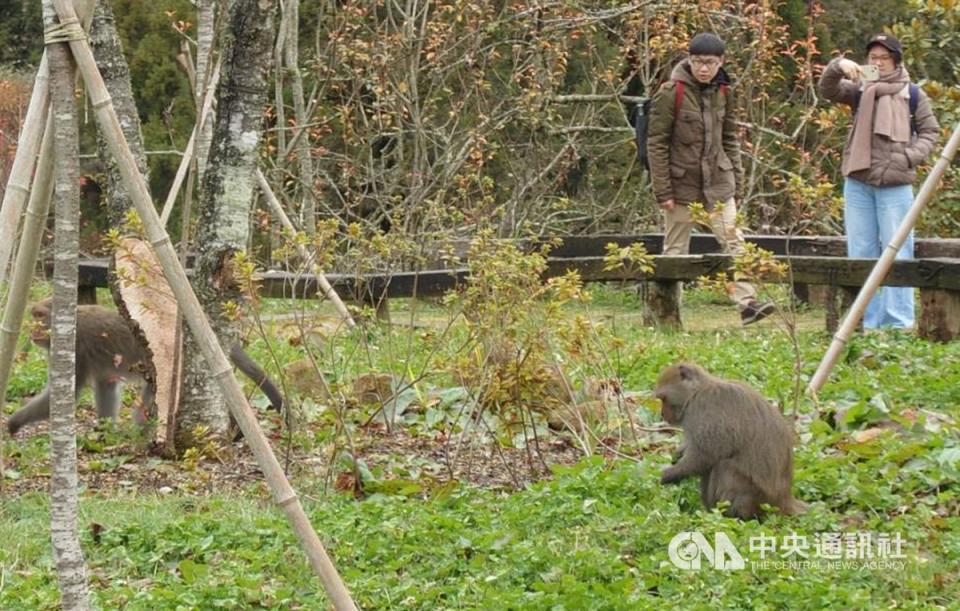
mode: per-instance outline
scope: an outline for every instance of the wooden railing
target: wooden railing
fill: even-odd
[[[605,245],[612,242],[622,246],[642,241],[650,252],[658,252],[662,245],[662,234],[649,234],[637,236],[596,236],[569,238],[550,252],[547,276],[558,276],[575,269],[585,282],[607,282],[616,281],[652,283],[652,290],[647,291],[650,320],[669,326],[680,326],[679,283],[724,272],[732,266],[732,257],[714,252],[718,248],[712,236],[695,235],[691,243],[692,255],[654,256],[654,272],[646,275],[625,269],[605,270],[603,259]],[[922,310],[917,329],[922,336],[940,340],[954,339],[960,332],[960,239],[917,239],[915,260],[897,260],[882,284],[889,286],[912,286],[920,289]],[[796,286],[815,285],[831,287],[827,294],[827,328],[834,328],[839,314],[837,300],[849,299],[863,285],[876,260],[845,257],[845,240],[837,237],[810,237],[748,236],[747,240],[775,253],[777,259],[787,264],[790,273],[788,277]],[[469,277],[466,268],[356,275],[331,273],[324,275],[341,297],[382,305],[387,298],[439,296],[461,284]],[[266,270],[262,275],[262,294],[266,297],[318,298],[322,295],[318,277]],[[107,261],[97,260],[81,263],[80,285],[98,287],[107,286]]]

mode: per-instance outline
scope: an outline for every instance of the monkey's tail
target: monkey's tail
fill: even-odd
[[[281,413],[284,405],[284,398],[275,384],[270,378],[268,374],[251,358],[247,355],[239,344],[235,344],[230,352],[230,358],[234,365],[243,372],[246,376],[252,380],[270,401],[272,409]]]

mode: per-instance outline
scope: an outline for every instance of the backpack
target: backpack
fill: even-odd
[[[649,159],[647,150],[648,136],[649,112],[652,98],[647,97],[637,104],[634,121],[635,135],[635,141],[637,149],[637,160],[641,165],[643,169],[649,171]],[[681,81],[675,81],[675,101],[674,108],[675,116],[679,113],[685,93],[685,83]],[[721,83],[719,89],[724,96],[728,95],[729,86],[725,83]]]
[[[918,106],[920,89],[918,85],[911,83],[909,85],[909,105],[911,133],[914,136],[918,134],[918,130],[915,116]],[[852,108],[855,122],[855,118],[859,105],[862,94],[862,90],[858,90],[856,94]]]

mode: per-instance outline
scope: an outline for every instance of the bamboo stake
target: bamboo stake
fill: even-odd
[[[16,153],[0,209],[0,290],[6,284],[8,277],[8,265],[14,248],[17,243],[16,236],[20,220],[29,191],[28,187],[35,168],[38,150],[40,148],[49,109],[49,71],[47,53],[45,48],[39,65],[27,111],[18,141]],[[82,21],[84,30],[88,30],[92,17],[94,5],[93,0],[77,0],[75,3],[76,11]]]
[[[925,206],[939,188],[941,179],[952,161],[960,144],[960,124],[959,122],[937,162],[927,176],[911,207],[900,224],[896,232],[872,270],[842,323],[809,384],[807,389],[808,393],[815,395],[825,382],[848,339],[859,323],[868,304],[888,272],[900,248],[911,232]]]
[[[210,114],[216,84],[219,80],[221,62],[218,58],[213,75],[207,88],[199,121],[192,132],[183,154],[182,158],[160,216],[160,223],[166,228],[168,220],[194,154],[196,140]]]
[[[346,610],[356,609],[343,581],[338,574],[283,472],[246,399],[244,394],[191,286],[151,200],[149,192],[126,143],[110,98],[86,40],[70,41],[70,47],[86,86],[99,128],[117,159],[120,171],[144,226],[147,237],[158,258],[186,320],[216,381],[220,386],[227,404],[264,473],[276,502],[284,511],[335,608]],[[62,26],[78,27],[77,19],[70,0],[54,0]]]
[[[273,192],[259,167],[256,171],[256,177],[260,187],[264,194],[272,211],[287,231],[293,234],[296,230],[289,218],[285,213],[280,203]],[[350,328],[354,328],[356,324],[349,311],[322,272],[317,271],[316,276],[326,298],[330,300]],[[298,253],[305,262],[309,262],[312,257],[305,247],[297,242]]]
[[[12,277],[0,327],[0,406],[5,405],[7,388],[16,350],[16,344],[22,324],[28,294],[39,252],[53,190],[53,116],[49,111],[46,115],[46,127],[43,133],[38,166],[35,175],[25,216],[23,231],[12,273]],[[3,484],[3,462],[0,454],[0,489]]]
[[[45,49],[38,69],[28,109],[20,135],[10,177],[6,186],[0,211],[0,287],[6,284],[8,277],[8,265],[16,242],[16,235],[23,209],[29,193],[30,178],[34,171],[37,153],[40,148],[49,109],[49,71],[47,54]]]

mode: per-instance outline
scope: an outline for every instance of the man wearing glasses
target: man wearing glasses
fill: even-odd
[[[916,167],[927,159],[939,139],[939,126],[924,91],[911,83],[909,75],[902,63],[902,46],[896,38],[887,34],[876,34],[867,41],[867,68],[843,57],[836,58],[827,65],[819,81],[820,92],[826,99],[851,106],[854,114],[842,158],[842,172],[844,176],[845,224],[848,257],[878,258],[893,236],[912,204]],[[885,327],[914,328],[914,289],[909,287],[882,287],[871,301],[864,314],[863,324],[866,329]],[[913,258],[914,247],[912,233],[896,255],[899,260]]]
[[[669,80],[662,85],[651,100],[647,147],[654,196],[665,214],[664,254],[688,254],[693,224],[688,204],[699,202],[708,213],[711,228],[724,253],[738,254],[743,251],[743,235],[736,225],[737,205],[743,195],[743,174],[729,78],[723,67],[725,49],[723,41],[713,33],[699,33],[690,41],[688,58],[675,65]],[[734,279],[729,285],[729,295],[739,309],[742,324],[747,325],[766,317],[775,311],[774,303],[758,303],[755,289],[750,283]]]

